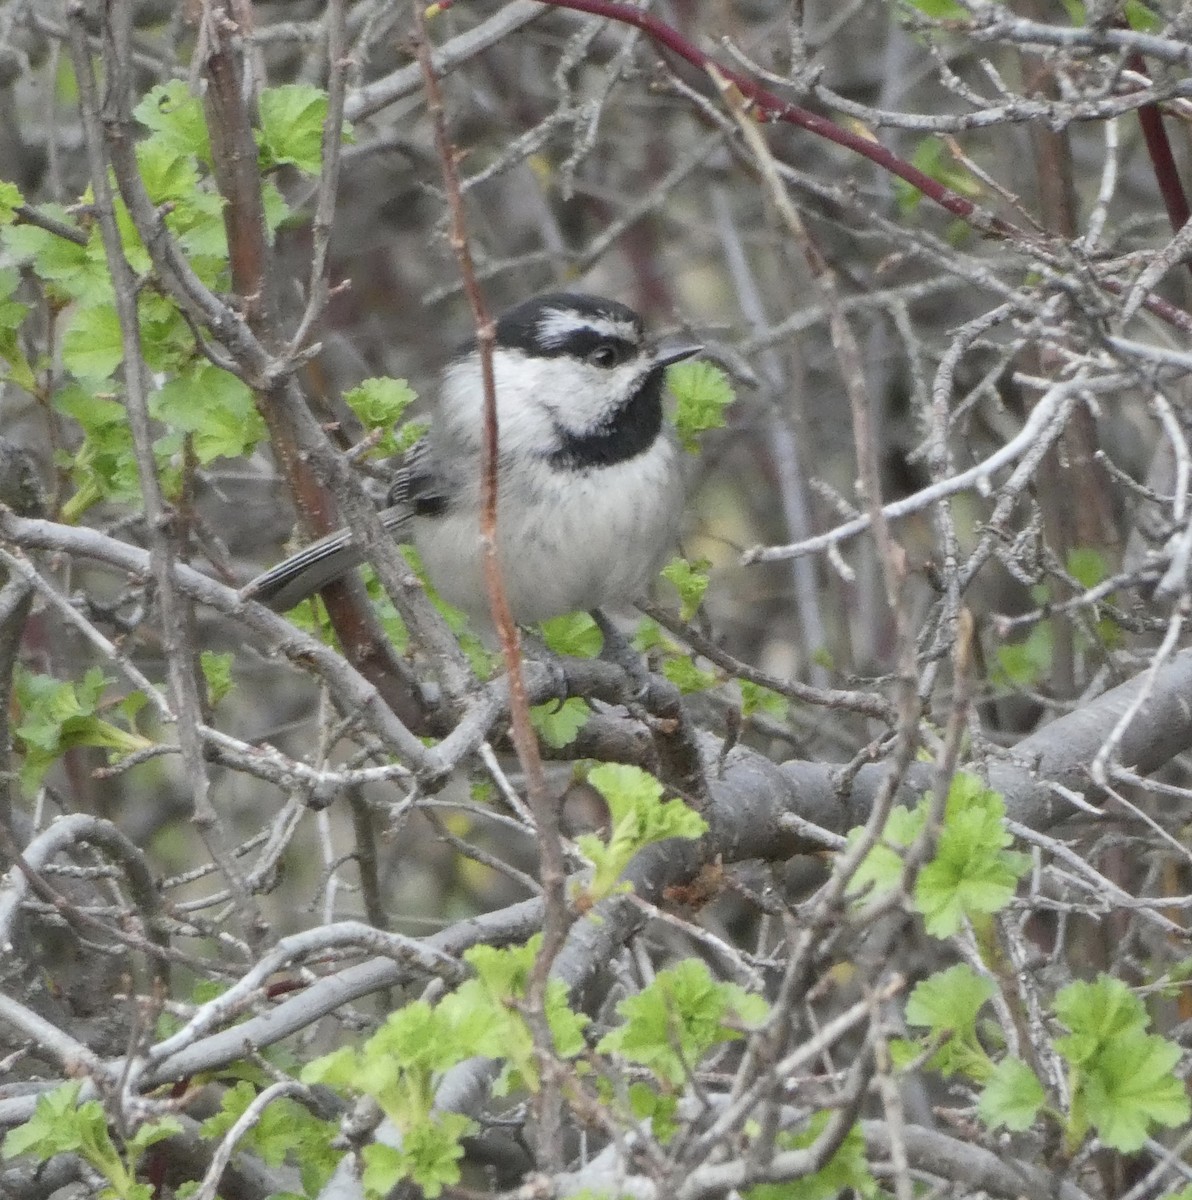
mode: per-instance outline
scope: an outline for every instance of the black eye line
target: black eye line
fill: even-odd
[[[594,351],[605,346],[611,347],[616,353],[619,361],[623,361],[636,350],[636,344],[626,338],[588,328],[577,328],[556,339],[545,341],[539,339],[524,348],[529,355],[544,357],[570,357],[586,361]]]

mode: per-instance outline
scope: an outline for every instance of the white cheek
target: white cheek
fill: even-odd
[[[493,361],[502,449],[514,452],[523,450],[539,452],[555,442],[557,428],[578,436],[604,425],[615,397],[628,396],[641,381],[640,365],[626,364],[608,371],[565,356],[545,358],[497,352]],[[478,450],[482,443],[484,400],[483,381],[475,359],[469,358],[453,363],[445,373],[436,423],[442,423],[445,436],[456,447]]]
[[[553,425],[570,434],[583,435],[604,426],[617,402],[629,396],[641,383],[641,370],[639,364],[627,364],[611,369],[597,367],[571,358],[562,357],[539,362],[543,369],[537,395],[540,401],[549,411]]]
[[[503,451],[536,450],[552,443],[554,435],[548,398],[559,394],[565,386],[556,360],[496,354],[493,363],[497,402],[499,437]],[[434,425],[436,441],[440,436],[456,448],[479,451],[483,440],[484,389],[482,377],[475,360],[470,358],[452,364],[446,372]]]

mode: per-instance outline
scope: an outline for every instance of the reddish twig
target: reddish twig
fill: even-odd
[[[545,5],[584,12],[638,28],[651,39],[704,73],[715,71],[736,86],[752,107],[751,115],[760,123],[785,123],[797,126],[851,150],[905,181],[941,207],[984,233],[1015,240],[1031,240],[1023,230],[989,212],[902,159],[872,138],[848,130],[827,118],[784,100],[749,77],[713,59],[675,29],[650,13],[616,0],[541,0]]]
[[[312,227],[311,265],[305,311],[289,343],[288,355],[299,355],[316,323],[321,317],[331,293],[328,277],[328,257],[340,172],[347,70],[349,65],[346,49],[344,0],[330,0],[327,7],[328,108],[323,130],[321,168]]]
[[[428,40],[423,36],[418,38],[417,53],[423,69],[428,104],[448,199],[451,221],[450,243],[456,255],[475,325],[484,396],[484,415],[480,528],[486,588],[494,624],[497,630],[510,679],[510,702],[512,735],[527,782],[532,804],[546,795],[537,741],[530,726],[526,690],[522,673],[518,631],[508,603],[496,551],[499,433],[496,406],[496,390],[492,354],[496,331],[477,280],[469,244],[455,152],[447,134],[441,90],[430,60]]]
[[[547,791],[539,747],[531,722],[522,666],[518,632],[510,610],[497,555],[497,525],[499,432],[492,356],[495,330],[477,280],[467,232],[466,216],[457,167],[457,157],[447,131],[441,88],[433,67],[420,0],[412,0],[420,31],[415,43],[450,211],[450,238],[475,324],[484,393],[484,434],[480,529],[485,585],[493,620],[498,633],[509,683],[509,705],[512,740],[525,777],[529,803],[537,828],[544,905],[543,944],[527,989],[527,1016],[541,1054],[550,1054],[552,1039],[545,1015],[546,984],[550,967],[563,945],[567,930],[566,871],[557,810]],[[539,1118],[540,1159],[545,1169],[561,1169],[560,1105],[550,1069],[544,1069]]]
[[[784,100],[744,74],[718,62],[673,28],[653,15],[616,0],[540,0],[544,5],[578,11],[632,26],[702,72],[717,71],[749,101],[753,118],[760,123],[785,123],[795,125],[857,153],[916,188],[930,200],[984,234],[1039,248],[1038,239],[935,180],[869,137],[847,130],[830,119]],[[1192,316],[1159,297],[1148,296],[1143,306],[1174,326],[1192,333]],[[1101,281],[1101,286],[1115,296],[1123,290],[1111,281]]]
[[[1151,103],[1138,108],[1138,119],[1160,191],[1173,231],[1178,232],[1189,220],[1192,215],[1158,105]],[[1128,59],[1129,70],[1147,76],[1146,66],[1141,54],[1133,53]]]

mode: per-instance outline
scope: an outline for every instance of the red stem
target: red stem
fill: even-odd
[[[1138,109],[1138,118],[1160,191],[1173,231],[1178,232],[1192,217],[1158,104],[1147,104]],[[1143,75],[1147,74],[1145,62],[1139,53],[1130,55],[1129,64],[1130,70]]]
[[[714,60],[676,30],[651,14],[615,0],[540,0],[546,5],[584,12],[634,26],[687,62],[705,72],[711,68],[735,85],[754,107],[754,115],[760,123],[781,122],[795,125],[852,150],[905,181],[943,208],[984,232],[1021,240],[1027,236],[1015,226],[988,212],[899,157],[876,141],[846,129],[827,118],[784,100],[745,75]]]
[[[876,141],[843,128],[831,120],[787,102],[743,74],[717,62],[673,28],[652,15],[615,0],[539,0],[547,6],[579,11],[636,27],[653,40],[698,69],[731,82],[751,103],[758,122],[781,122],[795,125],[856,152],[916,188],[926,197],[981,232],[1023,244],[1032,240],[1026,232],[975,204],[903,160]],[[1149,296],[1142,306],[1178,328],[1192,333],[1192,316],[1159,297]],[[1167,182],[1174,178],[1178,189],[1178,176],[1156,168],[1171,213]],[[1120,284],[1102,280],[1101,286],[1114,295],[1123,292]],[[1159,128],[1167,155],[1166,133]]]

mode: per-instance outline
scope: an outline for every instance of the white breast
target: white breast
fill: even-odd
[[[504,479],[498,502],[498,554],[509,602],[516,622],[527,624],[565,613],[601,607],[620,608],[642,597],[676,543],[683,504],[680,451],[670,437],[660,437],[648,451],[626,462],[607,467],[562,473],[542,462],[520,463],[517,481]],[[487,624],[488,608],[484,587],[477,516],[454,513],[414,521],[414,540],[431,580],[445,599]]]

